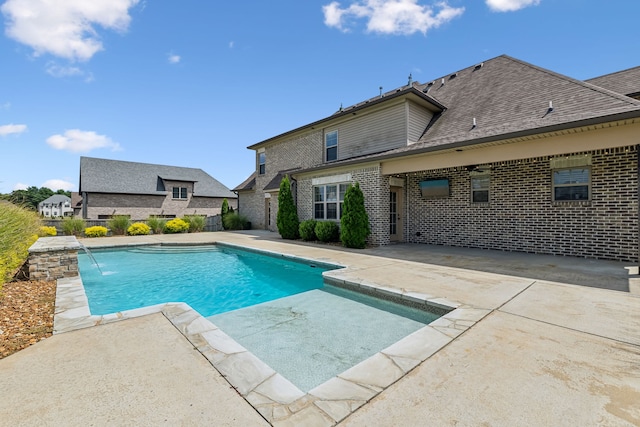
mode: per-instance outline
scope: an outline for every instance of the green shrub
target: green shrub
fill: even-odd
[[[189,224],[182,219],[178,218],[174,218],[166,222],[164,228],[164,232],[169,234],[187,232],[189,229]]]
[[[248,229],[248,221],[246,217],[236,212],[228,212],[223,218],[223,224],[225,230],[239,230]]]
[[[297,213],[297,209],[294,203],[291,191],[289,177],[285,175],[280,184],[280,188],[278,196],[278,209],[276,221],[279,234],[280,234],[283,239],[297,239],[299,236],[299,221]]]
[[[331,242],[338,241],[340,231],[337,223],[330,221],[321,221],[317,223],[315,229],[315,233],[318,239],[323,242]]]
[[[65,217],[62,222],[62,230],[65,235],[69,235],[80,236],[84,230],[86,226],[85,221],[81,218]]]
[[[315,229],[317,224],[316,220],[311,219],[307,220],[301,222],[299,226],[299,234],[302,239],[306,241],[313,241],[318,239],[315,233]]]
[[[366,239],[370,234],[369,220],[366,211],[364,203],[364,196],[359,186],[358,181],[354,185],[350,185],[345,193],[341,223],[341,233],[340,237],[342,242],[345,247],[361,249],[365,247]]]
[[[45,237],[46,236],[56,236],[57,234],[57,230],[55,226],[41,226],[39,236]]]
[[[189,232],[192,233],[197,232],[201,232],[204,230],[206,223],[206,217],[199,215],[188,215],[182,219],[189,224]]]
[[[229,207],[228,200],[225,198],[224,197],[221,207],[221,216],[223,227],[225,230],[226,228],[224,224],[224,220],[225,216],[229,213]]]
[[[125,235],[131,223],[129,216],[123,215],[116,215],[112,217],[107,221],[108,228],[109,227],[114,235]]]
[[[150,228],[147,224],[139,222],[137,222],[128,227],[127,232],[128,235],[146,235],[150,234]]]
[[[155,234],[161,234],[163,231],[165,226],[166,220],[156,217],[152,216],[147,219],[147,224],[153,232]]]
[[[28,258],[28,249],[38,238],[38,233],[42,224],[38,214],[25,208],[17,206],[8,202],[0,201],[0,290],[3,284],[11,279]]]
[[[103,237],[107,235],[108,230],[106,227],[102,226],[93,226],[85,229],[84,232],[85,236],[90,238],[97,237]]]

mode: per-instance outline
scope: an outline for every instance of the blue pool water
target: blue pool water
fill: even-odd
[[[168,302],[185,302],[205,317],[234,310],[323,287],[322,272],[330,268],[311,265],[239,250],[214,246],[153,246],[112,250],[92,250],[93,255],[100,268],[96,267],[85,253],[78,253],[79,268],[92,315],[103,315]]]

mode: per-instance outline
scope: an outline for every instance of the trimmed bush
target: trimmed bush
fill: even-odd
[[[366,239],[370,234],[370,229],[368,215],[365,208],[364,201],[364,196],[359,186],[358,181],[354,185],[350,185],[347,190],[344,197],[343,211],[341,221],[341,232],[340,237],[344,247],[361,249],[365,248]]]
[[[20,207],[8,202],[0,201],[0,289],[2,288],[2,284],[10,280],[24,263],[28,257],[28,248],[37,240],[39,231],[42,224],[38,214],[25,208]]]
[[[107,221],[107,225],[111,230],[114,235],[125,235],[131,223],[129,216],[123,215],[115,215]]]
[[[86,226],[85,221],[81,218],[65,217],[62,222],[62,230],[65,235],[69,235],[80,236],[83,232]]]
[[[103,237],[107,235],[108,230],[106,227],[102,226],[93,226],[85,229],[84,232],[85,236],[90,238],[97,237]]]
[[[299,236],[299,221],[297,213],[297,209],[294,203],[291,191],[289,177],[285,175],[280,184],[280,188],[278,196],[278,209],[276,222],[279,233],[283,239],[297,239]]]
[[[189,229],[189,224],[182,219],[178,218],[174,218],[166,222],[164,228],[164,232],[170,234],[187,232]]]
[[[236,212],[229,212],[222,218],[225,231],[226,230],[239,230],[248,229],[248,221],[246,217]]]
[[[137,222],[128,227],[127,232],[128,235],[146,235],[150,234],[150,228],[147,224],[139,222]]]
[[[206,223],[206,217],[199,215],[187,215],[189,216],[184,216],[183,220],[189,224],[189,232],[192,233],[197,232],[201,232],[204,230]]]
[[[224,223],[224,219],[225,217],[229,212],[229,207],[228,200],[225,198],[224,197],[221,207],[221,217],[224,230],[226,227]]]
[[[330,221],[321,221],[316,223],[315,232],[317,239],[325,243],[338,241],[340,232],[338,224],[334,222]]]
[[[315,233],[315,229],[317,224],[316,220],[311,219],[307,220],[301,222],[299,226],[299,234],[302,239],[306,241],[313,241],[318,239]]]
[[[154,218],[153,216],[148,218],[146,222],[147,224],[153,232],[155,234],[160,234],[163,232],[165,224],[166,224],[166,220],[161,218],[155,217]]]
[[[41,226],[39,236],[45,237],[48,236],[55,236],[57,235],[57,231],[56,227],[52,226]]]

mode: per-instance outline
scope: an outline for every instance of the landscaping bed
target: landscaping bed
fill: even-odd
[[[1,359],[40,341],[52,335],[56,292],[56,281],[15,281],[2,284],[0,291],[0,359]]]

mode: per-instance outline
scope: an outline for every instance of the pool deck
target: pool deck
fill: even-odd
[[[253,426],[272,425],[319,426],[337,425],[344,426],[475,426],[640,425],[640,285],[636,265],[570,258],[404,244],[356,251],[321,245],[286,242],[273,233],[254,231],[83,239],[87,247],[149,243],[204,243],[219,242],[346,266],[329,274],[332,279],[456,307],[455,314],[427,331],[429,338],[446,337],[434,352],[422,348],[418,363],[413,356],[405,357],[406,348],[382,352],[376,363],[349,371],[309,397],[298,396],[273,375],[259,384],[232,387],[222,375],[237,377],[241,364],[216,365],[218,352],[196,344],[192,335],[220,334],[217,330],[193,331],[193,324],[179,326],[185,315],[177,305],[140,316],[96,325],[76,324],[80,329],[58,334],[0,361],[0,421],[7,425],[188,425]],[[260,387],[289,391],[281,396],[279,405],[261,401]],[[247,377],[266,375],[252,371]]]

